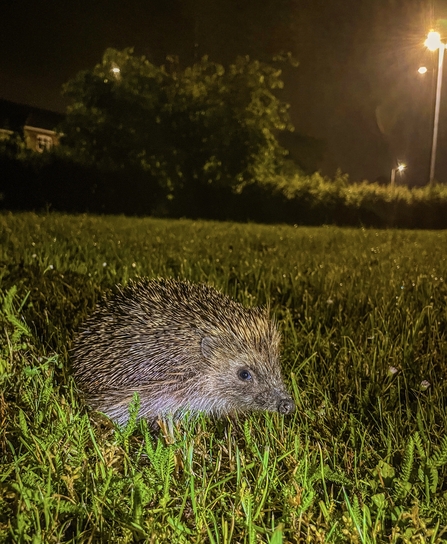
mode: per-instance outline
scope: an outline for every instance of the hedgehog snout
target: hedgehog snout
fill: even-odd
[[[295,404],[291,397],[286,397],[281,399],[280,399],[277,405],[277,409],[279,413],[284,414],[290,414],[294,412],[295,410]]]
[[[258,409],[272,411],[276,411],[282,414],[291,414],[295,409],[295,404],[289,393],[283,389],[276,388],[272,389],[268,389],[263,391],[254,398],[255,403]]]

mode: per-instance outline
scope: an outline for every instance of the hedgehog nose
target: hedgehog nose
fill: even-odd
[[[278,412],[284,414],[289,414],[295,411],[295,405],[292,399],[290,397],[288,398],[284,398],[279,401],[277,406]]]

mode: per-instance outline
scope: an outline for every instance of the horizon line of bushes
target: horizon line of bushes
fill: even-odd
[[[249,221],[264,223],[284,223],[300,225],[323,225],[435,229],[447,228],[447,186],[440,185],[410,188],[406,186],[385,186],[370,182],[352,183],[346,174],[337,173],[333,180],[317,173],[310,175],[295,173],[280,175],[249,183],[236,191],[229,186],[219,186],[191,180],[173,195],[164,191],[155,177],[137,168],[106,170],[83,164],[56,152],[42,155],[30,154],[20,157],[5,153],[0,153],[0,209],[14,211],[37,211],[50,210],[73,213],[144,215],[172,218],[185,217],[195,219]]]

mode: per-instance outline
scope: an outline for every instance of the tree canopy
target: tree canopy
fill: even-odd
[[[191,66],[181,69],[176,58],[168,58],[165,65],[156,66],[144,57],[135,55],[132,48],[121,50],[107,49],[100,63],[90,70],[80,72],[64,86],[64,93],[72,100],[62,129],[64,149],[84,162],[119,170],[134,165],[150,173],[169,194],[192,182],[228,186],[237,191],[254,180],[261,181],[281,172],[285,165],[287,152],[278,142],[277,137],[280,132],[293,130],[288,113],[288,106],[273,93],[283,86],[280,67],[240,56],[228,67],[212,62],[206,56]]]

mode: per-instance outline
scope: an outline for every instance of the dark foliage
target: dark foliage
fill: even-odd
[[[47,160],[21,160],[3,156],[0,160],[0,168],[2,175],[0,182],[0,192],[3,197],[0,206],[10,210],[36,210],[49,209],[68,212],[82,212],[116,214],[121,213],[132,215],[144,215],[156,213],[156,209],[162,198],[162,192],[158,184],[148,173],[136,168],[124,170],[100,170],[92,166],[87,166],[66,158],[53,156]]]
[[[278,142],[277,135],[293,130],[288,113],[288,105],[276,97],[275,92],[283,87],[280,68],[269,64],[240,57],[227,67],[211,62],[206,56],[188,68],[181,69],[175,59],[168,59],[168,66],[156,66],[143,57],[136,56],[131,48],[121,51],[107,49],[101,62],[92,69],[81,72],[64,86],[64,93],[71,101],[65,121],[61,126],[63,148],[65,153],[85,164],[93,164],[106,169],[138,168],[157,178],[159,185],[173,197],[197,182],[202,185],[228,186],[239,191],[247,184],[282,172],[287,164],[286,158],[287,152]],[[289,57],[283,57],[282,63],[287,60],[293,62]]]
[[[351,184],[341,175],[331,181],[319,175],[272,179],[270,183],[251,183],[238,192],[229,186],[204,184],[198,179],[178,189],[175,198],[165,192],[150,174],[135,167],[117,170],[98,169],[91,165],[83,165],[69,158],[49,154],[45,156],[31,156],[27,159],[19,159],[6,155],[0,156],[0,180],[1,208],[9,210],[54,210],[74,213],[121,214],[141,216],[145,215],[223,220],[310,225],[332,224],[343,226],[393,227],[434,229],[447,228],[447,191],[444,186],[411,190],[405,187],[388,188],[375,184]]]

